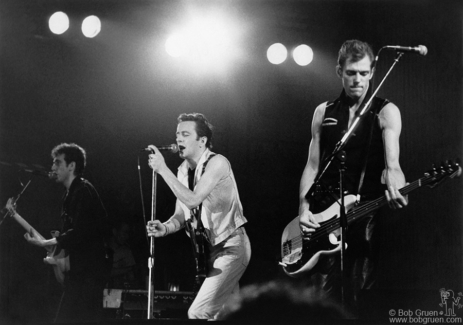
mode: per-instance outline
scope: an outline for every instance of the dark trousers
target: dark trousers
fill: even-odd
[[[375,216],[371,215],[351,224],[348,229],[347,236],[347,247],[344,257],[344,283],[341,268],[341,258],[340,254],[324,259],[319,262],[319,270],[322,276],[313,278],[315,286],[324,291],[328,298],[339,304],[344,303],[345,310],[354,317],[358,315],[358,299],[361,291],[366,290],[373,289],[377,278],[377,269],[379,250],[379,245],[377,221],[378,215]]]
[[[103,290],[104,284],[100,279],[92,278],[83,278],[76,276],[69,276],[65,278],[64,290],[54,323],[76,323],[97,322],[101,320],[103,308]]]

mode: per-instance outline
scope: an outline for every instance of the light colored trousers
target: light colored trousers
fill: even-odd
[[[215,246],[209,246],[208,274],[191,306],[188,311],[188,317],[191,319],[221,319],[226,312],[226,304],[231,298],[239,293],[239,286],[238,282],[246,269],[251,257],[251,248],[249,239],[245,231],[244,227],[241,227],[221,243]]]

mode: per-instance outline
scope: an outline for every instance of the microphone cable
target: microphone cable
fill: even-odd
[[[143,195],[143,190],[142,181],[141,170],[140,159],[140,155],[138,155],[137,158],[138,170],[139,184],[140,188],[140,192],[142,208],[142,212],[145,228],[147,224],[147,222],[145,209],[145,205]],[[147,231],[145,231],[145,236],[148,244],[149,241],[147,233]]]

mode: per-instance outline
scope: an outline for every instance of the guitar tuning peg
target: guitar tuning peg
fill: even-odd
[[[446,165],[445,162],[441,161],[440,165],[440,169],[443,170],[444,169]]]
[[[444,174],[445,174],[451,170],[451,166],[448,164],[448,160],[446,161],[441,163],[441,173]]]
[[[448,172],[449,171],[453,171],[454,169],[454,165],[452,161],[451,160],[447,160],[446,163]]]

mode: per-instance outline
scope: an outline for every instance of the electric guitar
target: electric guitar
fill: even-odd
[[[47,251],[47,256],[43,259],[45,263],[53,266],[54,273],[57,280],[60,284],[64,284],[65,272],[69,271],[70,269],[69,257],[65,250],[60,248],[58,244],[53,246],[48,246],[44,247]],[[6,207],[10,216],[18,222],[32,237],[36,237],[42,240],[46,239],[37,231],[24,219],[16,212],[16,205],[14,199],[10,198],[7,203]],[[52,236],[55,237],[59,234],[53,232]]]
[[[205,241],[205,233],[204,228],[202,224],[199,219],[201,217],[196,214],[200,214],[198,208],[190,210],[190,218],[186,222],[186,228],[192,244],[193,255],[195,262],[196,270],[194,290],[196,293],[199,289],[204,281],[207,275],[207,247]]]
[[[303,239],[299,225],[299,216],[293,219],[285,228],[282,235],[281,248],[281,252],[282,260],[279,264],[283,266],[284,272],[290,276],[294,277],[298,277],[306,273],[312,273],[320,258],[320,257],[337,253],[341,250],[341,243],[338,238],[340,234],[340,201],[333,203],[328,209],[313,215],[320,225],[310,236],[309,239]],[[399,191],[403,196],[418,188],[426,185],[432,188],[447,178],[459,177],[461,173],[461,167],[456,163],[447,162],[438,169],[434,167],[431,171],[426,172],[423,177],[403,187]],[[359,206],[357,196],[353,195],[345,195],[345,204],[347,225],[369,214],[387,203],[386,195]]]

